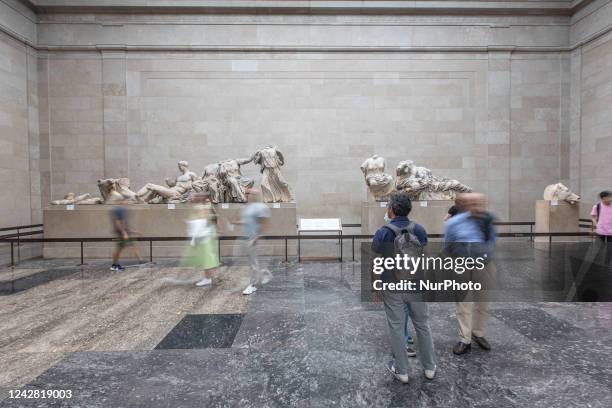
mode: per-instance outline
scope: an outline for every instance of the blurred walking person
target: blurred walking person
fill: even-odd
[[[138,259],[139,263],[143,263],[139,250],[131,236],[137,232],[129,229],[128,224],[128,214],[125,208],[121,205],[122,203],[111,210],[111,219],[114,231],[117,238],[117,246],[112,255],[112,264],[110,268],[111,271],[120,272],[126,270],[123,266],[119,264],[120,257],[124,249],[131,248],[134,256]]]
[[[267,205],[259,201],[259,191],[250,188],[247,192],[249,198],[249,202],[244,209],[242,215],[241,220],[238,224],[242,224],[244,240],[244,245],[248,258],[250,270],[250,282],[243,292],[244,295],[249,295],[255,292],[261,285],[265,285],[271,280],[272,276],[270,271],[260,266],[257,251],[257,243],[270,217],[270,210]]]
[[[213,271],[219,266],[217,228],[216,229],[217,220],[216,214],[207,194],[205,193],[197,193],[190,196],[190,202],[196,204],[188,222],[188,233],[191,238],[190,244],[186,251],[181,264],[187,266],[199,269],[203,274],[202,278],[194,284],[199,287],[212,286]]]
[[[495,267],[492,261],[495,246],[496,234],[493,224],[493,216],[486,211],[486,195],[478,193],[465,193],[459,195],[456,200],[456,206],[459,212],[445,222],[444,241],[445,252],[451,256],[458,257],[484,258],[487,266],[480,273],[478,281],[482,283],[485,288],[491,283],[495,274]],[[453,353],[459,355],[470,352],[472,340],[486,351],[491,349],[489,342],[485,338],[485,326],[489,315],[487,298],[481,291],[462,293],[456,304],[456,312],[459,328],[459,342],[453,347]],[[475,298],[475,302],[464,301],[467,298]]]

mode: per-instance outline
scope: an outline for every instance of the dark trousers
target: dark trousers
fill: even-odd
[[[606,265],[610,266],[610,263],[612,259],[612,236],[600,235],[598,235],[598,237],[601,241],[602,243],[602,247],[601,251],[605,252],[604,253],[604,261]]]

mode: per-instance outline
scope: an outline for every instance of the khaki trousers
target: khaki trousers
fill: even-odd
[[[488,309],[488,297],[486,289],[491,290],[495,288],[496,274],[496,268],[494,263],[490,263],[485,270],[485,274],[480,280],[485,289],[485,292],[475,292],[469,293],[466,297],[474,299],[476,301],[460,301],[456,302],[456,314],[459,326],[459,337],[460,341],[466,344],[470,344],[472,339],[472,335],[479,337],[484,337],[485,331],[485,326],[489,316]]]
[[[456,313],[459,326],[459,340],[466,344],[471,344],[472,335],[479,337],[484,337],[484,333],[485,325],[489,315],[488,312],[488,302],[456,302]]]

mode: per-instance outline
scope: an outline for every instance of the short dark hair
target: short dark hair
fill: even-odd
[[[393,212],[397,216],[406,216],[410,213],[412,208],[412,203],[407,193],[401,192],[395,192],[391,193],[389,205]]]
[[[612,196],[612,191],[608,190],[605,190],[601,192],[600,193],[599,195],[600,199],[608,198],[606,197]]]
[[[458,208],[454,205],[449,208],[447,213],[452,217],[453,216],[457,215],[459,212]]]

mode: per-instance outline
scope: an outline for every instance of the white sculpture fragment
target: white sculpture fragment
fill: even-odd
[[[86,205],[101,204],[103,201],[103,199],[99,197],[93,197],[93,199],[89,193],[78,195],[72,192],[67,193],[63,199],[51,201],[51,205],[73,205],[77,204],[82,205]]]
[[[403,191],[407,192],[412,200],[454,200],[457,193],[471,192],[473,190],[468,186],[463,184],[457,180],[434,176],[429,168],[417,166],[410,159],[399,163],[396,170],[397,179],[396,182],[396,187],[398,191]]]
[[[385,172],[385,159],[375,154],[364,161],[360,168],[364,176],[365,180],[370,192],[376,201],[386,201],[394,189],[393,177]]]
[[[561,201],[565,201],[571,204],[576,204],[580,200],[580,196],[574,193],[566,186],[561,183],[555,183],[547,186],[544,191],[543,196],[544,200],[548,200],[550,201],[554,200]]]

